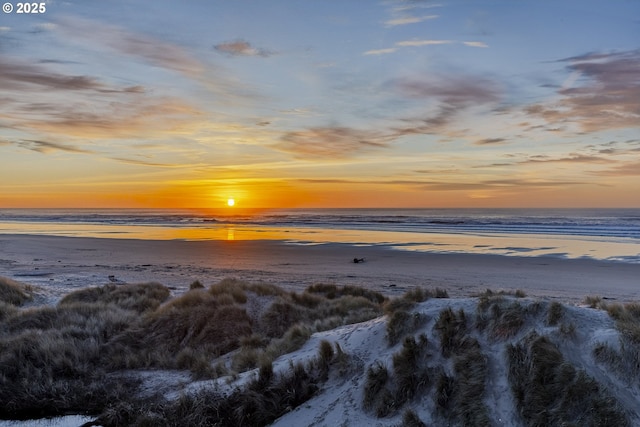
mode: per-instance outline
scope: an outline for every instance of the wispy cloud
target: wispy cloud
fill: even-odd
[[[464,41],[463,44],[470,47],[487,48],[489,47],[486,43],[478,41]]]
[[[412,40],[405,40],[394,43],[394,47],[368,50],[364,52],[363,55],[379,55],[393,53],[402,48],[449,45],[458,44],[463,44],[470,47],[484,48],[488,48],[489,46],[483,42],[477,41],[471,41],[461,42],[454,40],[428,39],[414,39]]]
[[[389,27],[393,27],[395,26],[413,24],[423,22],[429,20],[435,19],[439,17],[438,15],[427,15],[423,16],[407,16],[391,19],[385,22],[385,26]]]
[[[268,57],[274,54],[273,52],[263,49],[254,47],[246,40],[239,39],[237,40],[225,42],[214,45],[214,49],[218,52],[230,56],[253,56]]]
[[[507,139],[503,138],[487,138],[485,139],[479,140],[474,142],[475,145],[490,145],[503,144],[508,141]]]
[[[143,99],[138,99],[139,103],[112,103],[103,106],[103,111],[94,113],[83,111],[81,105],[73,106],[53,112],[40,120],[26,121],[20,125],[24,128],[29,128],[44,134],[55,134],[78,138],[105,139],[162,136],[168,133],[179,132],[182,127],[192,125],[198,118],[198,111],[178,100],[165,98],[153,99]]]
[[[77,18],[63,18],[55,30],[78,42],[93,41],[111,48],[121,53],[143,59],[153,65],[177,71],[189,76],[200,74],[204,68],[203,64],[197,59],[186,53],[185,49],[175,44],[165,42],[149,36],[129,31],[124,28],[95,21]]]
[[[366,131],[344,127],[317,127],[304,130],[289,132],[282,136],[280,141],[272,146],[276,149],[293,154],[294,157],[303,159],[308,158],[349,158],[364,152],[387,147],[388,139],[372,131]]]
[[[87,76],[68,76],[53,72],[41,66],[16,61],[0,55],[0,88],[7,90],[23,91],[31,88],[40,89],[69,90],[73,91],[84,90],[101,90],[106,88],[95,79]]]
[[[80,148],[72,145],[52,142],[47,141],[33,140],[18,140],[15,144],[23,148],[33,151],[46,154],[51,152],[60,151],[72,153],[79,153],[86,154],[93,153],[93,151],[85,149]]]
[[[568,64],[566,68],[568,72],[582,76],[582,79],[573,78],[574,83],[584,82],[576,87],[562,86],[557,92],[561,99],[553,104],[542,103],[529,106],[524,110],[529,114],[540,117],[551,123],[557,124],[574,123],[579,125],[584,132],[592,132],[610,129],[637,127],[640,122],[640,50],[610,53],[591,53],[564,59],[558,62]]]
[[[424,39],[420,40],[410,40],[402,41],[395,43],[396,46],[403,47],[416,47],[437,45],[451,44],[455,42],[451,40],[441,40]]]
[[[389,83],[404,97],[420,100],[425,100],[431,107],[424,117],[405,118],[401,120],[409,125],[395,128],[397,135],[424,134],[453,135],[451,125],[455,122],[455,118],[468,109],[476,107],[492,105],[500,100],[503,93],[495,81],[482,77],[462,74],[458,75],[432,77],[428,78],[420,77],[397,79]]]
[[[362,54],[364,55],[381,55],[393,53],[397,51],[397,49],[395,48],[386,48],[382,49],[376,49],[367,51]]]
[[[532,156],[526,160],[519,162],[520,164],[543,163],[608,163],[612,162],[612,160],[600,156],[596,156],[579,154],[575,154],[564,157],[553,157],[542,155]]]
[[[611,176],[613,177],[618,176],[622,177],[627,176],[640,176],[640,160],[635,162],[630,162],[620,165],[608,170],[593,172],[597,175],[604,176]]]

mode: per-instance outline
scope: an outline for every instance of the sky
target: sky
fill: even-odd
[[[316,0],[64,1],[45,1],[42,13],[17,14],[17,1],[11,13],[0,13],[0,207],[220,208],[233,198],[237,207],[640,207],[640,3],[636,0],[440,0]]]

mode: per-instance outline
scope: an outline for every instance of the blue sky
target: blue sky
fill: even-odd
[[[640,3],[632,0],[598,1],[315,1],[48,1],[45,14],[1,14],[0,21],[0,155],[2,159],[0,206],[155,207],[174,206],[217,207],[231,197],[241,206],[305,207],[312,206],[464,207],[469,206],[640,206],[640,20]]]

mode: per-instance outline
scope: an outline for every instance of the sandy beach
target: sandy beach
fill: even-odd
[[[586,295],[596,295],[622,301],[640,300],[640,264],[608,262],[585,259],[564,259],[556,257],[533,257],[419,252],[396,250],[383,246],[356,246],[344,244],[297,245],[271,240],[205,241],[151,240],[15,235],[1,235],[0,240],[0,275],[43,287],[52,301],[74,289],[114,282],[133,283],[156,281],[170,287],[176,295],[187,289],[195,279],[209,285],[229,276],[252,282],[267,282],[298,291],[314,283],[331,283],[362,286],[393,296],[416,286],[439,287],[446,289],[452,297],[465,297],[486,289],[524,290],[528,295],[559,298],[567,302],[582,300]],[[366,259],[363,263],[353,263],[353,257]]]

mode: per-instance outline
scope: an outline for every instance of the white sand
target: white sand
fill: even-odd
[[[294,245],[276,241],[161,241],[18,235],[0,235],[0,275],[44,287],[52,301],[73,289],[104,284],[112,280],[130,283],[156,281],[171,287],[178,293],[186,289],[196,279],[207,285],[230,276],[249,281],[262,281],[297,290],[319,282],[365,286],[391,295],[404,293],[406,289],[417,286],[445,288],[452,297],[464,297],[485,289],[523,289],[527,295],[557,297],[564,301],[578,302],[588,295],[598,295],[622,301],[640,300],[640,265],[580,259],[566,259],[551,257],[525,257],[467,254],[445,254],[395,250],[380,246],[355,246],[343,244],[330,244],[310,246]],[[353,257],[366,258],[366,262],[353,264]]]

